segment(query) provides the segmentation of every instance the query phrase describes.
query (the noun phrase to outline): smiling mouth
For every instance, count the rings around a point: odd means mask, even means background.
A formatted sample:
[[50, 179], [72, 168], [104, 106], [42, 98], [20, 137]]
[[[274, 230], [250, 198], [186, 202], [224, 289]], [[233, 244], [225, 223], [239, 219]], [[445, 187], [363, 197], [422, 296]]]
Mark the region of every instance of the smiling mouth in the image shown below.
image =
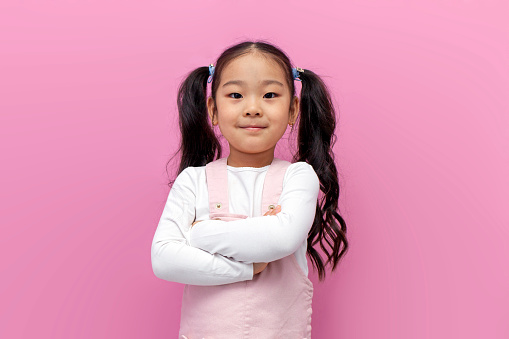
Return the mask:
[[245, 127], [241, 127], [242, 129], [250, 131], [259, 131], [267, 127], [255, 126], [247, 126]]

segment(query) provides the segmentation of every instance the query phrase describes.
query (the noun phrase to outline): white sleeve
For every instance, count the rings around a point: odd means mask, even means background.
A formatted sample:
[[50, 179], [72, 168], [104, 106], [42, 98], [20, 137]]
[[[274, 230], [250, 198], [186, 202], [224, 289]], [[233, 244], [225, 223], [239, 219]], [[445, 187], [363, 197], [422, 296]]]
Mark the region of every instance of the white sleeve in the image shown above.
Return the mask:
[[284, 257], [294, 253], [307, 237], [314, 220], [319, 189], [319, 180], [312, 167], [306, 163], [300, 162], [290, 165], [285, 176], [284, 185], [279, 201], [281, 212], [274, 216], [262, 216], [226, 222], [218, 220], [208, 220], [197, 223], [192, 227], [189, 235], [191, 245], [202, 249], [210, 253], [219, 254], [245, 262], [270, 262]]
[[197, 285], [218, 285], [253, 279], [253, 265], [236, 261], [225, 257], [219, 254], [212, 254], [198, 248], [191, 247], [185, 237], [189, 232], [190, 227], [195, 217], [195, 207], [194, 182], [190, 171], [186, 169], [177, 177], [170, 192], [152, 242], [151, 255], [152, 266], [154, 273], [158, 278], [179, 283]]

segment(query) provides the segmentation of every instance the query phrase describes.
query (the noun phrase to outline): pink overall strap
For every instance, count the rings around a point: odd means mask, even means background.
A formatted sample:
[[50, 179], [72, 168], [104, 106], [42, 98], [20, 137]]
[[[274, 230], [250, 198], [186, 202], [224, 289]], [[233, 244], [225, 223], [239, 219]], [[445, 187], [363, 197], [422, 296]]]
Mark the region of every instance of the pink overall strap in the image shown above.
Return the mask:
[[265, 178], [264, 183], [262, 197], [262, 215], [266, 212], [276, 207], [283, 187], [283, 180], [287, 169], [291, 164], [290, 162], [276, 158], [274, 158], [269, 168]]
[[[207, 184], [209, 196], [209, 210], [211, 214], [222, 213], [220, 214], [229, 213], [228, 177], [227, 164], [227, 158], [222, 158], [206, 164], [206, 170]], [[262, 215], [267, 211], [274, 208], [277, 205], [279, 197], [282, 191], [283, 183], [283, 179], [290, 162], [276, 158], [274, 158], [268, 169], [264, 182], [262, 197]]]
[[206, 174], [209, 197], [209, 209], [210, 213], [229, 213], [228, 184], [227, 162], [227, 158], [222, 158], [206, 164]]

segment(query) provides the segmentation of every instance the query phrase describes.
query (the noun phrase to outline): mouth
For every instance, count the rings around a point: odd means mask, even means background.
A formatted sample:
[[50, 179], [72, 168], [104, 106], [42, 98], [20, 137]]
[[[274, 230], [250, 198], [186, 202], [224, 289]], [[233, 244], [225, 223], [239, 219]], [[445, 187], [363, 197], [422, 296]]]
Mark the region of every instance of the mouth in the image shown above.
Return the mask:
[[241, 126], [242, 129], [250, 131], [258, 131], [262, 130], [266, 128], [265, 126]]

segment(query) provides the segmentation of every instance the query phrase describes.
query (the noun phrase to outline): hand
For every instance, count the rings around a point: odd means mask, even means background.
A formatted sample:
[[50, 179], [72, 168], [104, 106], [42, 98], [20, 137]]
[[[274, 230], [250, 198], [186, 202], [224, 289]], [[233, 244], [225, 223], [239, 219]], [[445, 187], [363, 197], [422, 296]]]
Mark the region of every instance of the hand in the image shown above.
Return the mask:
[[194, 222], [193, 222], [191, 226], [192, 227], [197, 223], [202, 221], [203, 220], [199, 220]]
[[253, 263], [253, 266], [254, 274], [257, 274], [261, 272], [267, 267], [268, 263]]
[[281, 213], [281, 206], [279, 205], [277, 205], [276, 208], [270, 210], [265, 213], [264, 216], [275, 215], [279, 213], [280, 211]]

